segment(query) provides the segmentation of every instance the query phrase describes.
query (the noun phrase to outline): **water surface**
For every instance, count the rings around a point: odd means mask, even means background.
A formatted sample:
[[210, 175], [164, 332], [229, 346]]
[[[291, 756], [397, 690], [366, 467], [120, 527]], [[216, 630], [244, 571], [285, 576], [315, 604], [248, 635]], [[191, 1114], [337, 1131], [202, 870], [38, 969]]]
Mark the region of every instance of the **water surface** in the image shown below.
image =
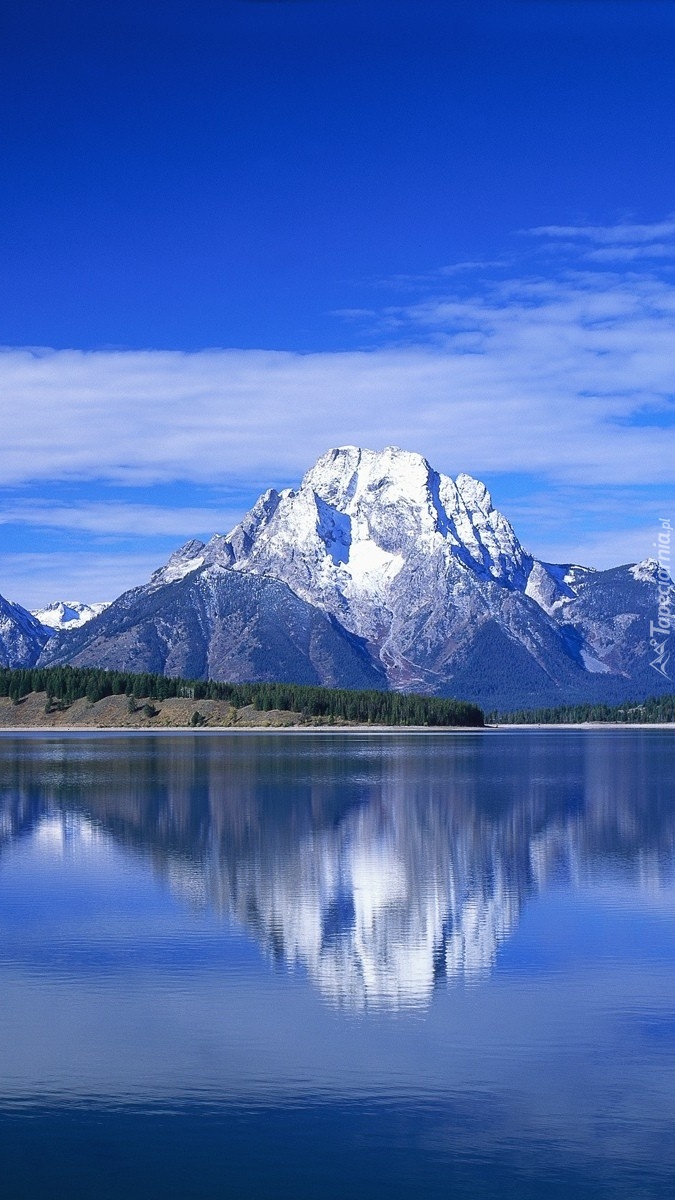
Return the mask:
[[7, 735], [0, 737], [0, 1158], [4, 1199], [210, 1197], [666, 1197], [675, 1193], [675, 742], [671, 731], [628, 730], [339, 735]]

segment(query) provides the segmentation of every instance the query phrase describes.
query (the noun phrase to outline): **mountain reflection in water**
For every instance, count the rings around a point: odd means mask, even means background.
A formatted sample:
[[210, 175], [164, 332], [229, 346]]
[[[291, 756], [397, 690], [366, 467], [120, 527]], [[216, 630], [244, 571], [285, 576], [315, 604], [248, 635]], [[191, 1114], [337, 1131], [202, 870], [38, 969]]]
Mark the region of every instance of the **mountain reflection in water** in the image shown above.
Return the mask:
[[436, 987], [489, 973], [501, 946], [515, 929], [528, 898], [557, 879], [592, 885], [609, 878], [625, 887], [658, 890], [672, 883], [675, 838], [671, 776], [658, 757], [669, 752], [662, 737], [646, 731], [521, 735], [511, 732], [454, 735], [274, 736], [11, 738], [1, 739], [0, 850], [9, 842], [34, 833], [57, 844], [69, 838], [112, 838], [117, 845], [145, 853], [155, 872], [189, 904], [205, 905], [246, 931], [275, 959], [304, 969], [329, 1003], [350, 1008], [427, 1006]]

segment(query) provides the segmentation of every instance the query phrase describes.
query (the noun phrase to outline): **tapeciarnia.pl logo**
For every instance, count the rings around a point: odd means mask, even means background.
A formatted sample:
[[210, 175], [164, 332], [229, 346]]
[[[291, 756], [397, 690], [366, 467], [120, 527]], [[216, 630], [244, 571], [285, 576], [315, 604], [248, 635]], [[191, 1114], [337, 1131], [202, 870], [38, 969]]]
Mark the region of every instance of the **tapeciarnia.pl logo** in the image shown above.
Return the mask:
[[658, 588], [658, 606], [657, 621], [650, 621], [650, 646], [654, 655], [649, 665], [666, 679], [671, 680], [667, 669], [670, 656], [669, 640], [673, 619], [673, 586], [670, 575], [671, 547], [671, 524], [669, 518], [660, 519], [660, 529], [657, 541], [659, 569], [657, 574]]

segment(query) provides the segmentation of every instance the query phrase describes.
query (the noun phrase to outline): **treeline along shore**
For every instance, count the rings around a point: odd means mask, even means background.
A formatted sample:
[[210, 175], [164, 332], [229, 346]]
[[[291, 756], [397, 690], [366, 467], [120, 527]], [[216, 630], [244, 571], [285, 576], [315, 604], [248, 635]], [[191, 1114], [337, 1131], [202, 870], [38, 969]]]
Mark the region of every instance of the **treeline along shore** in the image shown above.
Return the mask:
[[465, 701], [373, 690], [355, 690], [280, 683], [228, 683], [167, 677], [162, 675], [64, 666], [60, 667], [19, 669], [0, 668], [0, 725], [56, 725], [75, 724], [116, 727], [206, 726], [217, 727], [275, 724], [366, 724], [390, 726], [484, 727], [484, 714], [478, 706]]
[[490, 724], [578, 724], [597, 723], [640, 724], [675, 723], [675, 693], [653, 697], [640, 702], [632, 701], [613, 706], [587, 703], [575, 705], [567, 705], [549, 708], [523, 709], [505, 713], [496, 712], [490, 713], [487, 719]]

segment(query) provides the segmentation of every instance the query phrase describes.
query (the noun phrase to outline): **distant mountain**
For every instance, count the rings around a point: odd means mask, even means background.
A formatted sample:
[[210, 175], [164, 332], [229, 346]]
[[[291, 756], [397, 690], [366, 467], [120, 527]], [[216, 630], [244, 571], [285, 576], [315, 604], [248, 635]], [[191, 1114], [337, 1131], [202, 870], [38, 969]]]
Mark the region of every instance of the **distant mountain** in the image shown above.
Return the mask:
[[73, 629], [79, 627], [98, 615], [108, 607], [108, 603], [104, 602], [91, 605], [81, 603], [77, 601], [56, 601], [39, 610], [32, 610], [32, 615], [44, 626], [51, 630], [58, 631]]
[[50, 635], [48, 630], [29, 612], [17, 604], [11, 602], [0, 596], [0, 666], [19, 667], [28, 667], [35, 663]]
[[673, 688], [650, 667], [649, 622], [657, 613], [657, 564], [653, 560], [600, 572], [579, 566], [546, 564], [527, 552], [481, 482], [463, 473], [455, 480], [436, 472], [422, 456], [394, 448], [378, 452], [343, 446], [322, 456], [295, 490], [267, 491], [230, 535], [188, 542], [142, 587], [126, 593], [82, 628], [58, 634], [42, 652], [40, 663], [68, 662], [237, 680], [273, 679], [383, 687], [456, 696], [501, 709], [587, 700], [619, 701]]

